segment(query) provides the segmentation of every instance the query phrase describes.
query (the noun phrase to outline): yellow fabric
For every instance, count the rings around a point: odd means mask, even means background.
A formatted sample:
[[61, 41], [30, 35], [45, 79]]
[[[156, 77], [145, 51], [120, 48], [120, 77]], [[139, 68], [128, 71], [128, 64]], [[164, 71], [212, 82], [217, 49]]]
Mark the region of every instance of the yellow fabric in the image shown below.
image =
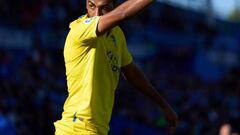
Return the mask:
[[95, 129], [95, 131], [91, 130], [94, 129], [85, 122], [84, 121], [80, 121], [78, 118], [74, 123], [73, 120], [68, 119], [70, 120], [64, 120], [58, 121], [54, 123], [56, 129], [55, 131], [55, 135], [99, 135], [96, 131]]
[[101, 36], [97, 37], [96, 32], [97, 25], [100, 18], [99, 16], [88, 19], [86, 15], [74, 21], [70, 25], [70, 32], [69, 32], [65, 43], [64, 52], [64, 57], [66, 69], [67, 82], [68, 90], [69, 95], [64, 105], [64, 111], [62, 115], [62, 120], [72, 119], [75, 113], [76, 113], [77, 118], [82, 118], [88, 123], [92, 125], [96, 129], [98, 134], [102, 135], [106, 135], [109, 129], [108, 125], [110, 120], [111, 115], [114, 101], [114, 93], [117, 86], [119, 80], [119, 76], [121, 67], [130, 64], [132, 60], [132, 58], [127, 48], [124, 34], [119, 27], [112, 28], [112, 30]]

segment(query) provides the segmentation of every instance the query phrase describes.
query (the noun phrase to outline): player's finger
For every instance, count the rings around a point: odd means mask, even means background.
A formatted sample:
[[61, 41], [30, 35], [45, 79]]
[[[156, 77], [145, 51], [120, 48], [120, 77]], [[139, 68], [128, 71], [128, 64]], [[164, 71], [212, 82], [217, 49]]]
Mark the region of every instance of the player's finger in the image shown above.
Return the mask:
[[172, 135], [176, 130], [177, 124], [178, 123], [174, 120], [170, 121], [168, 122], [170, 122], [169, 125], [169, 130]]
[[172, 119], [168, 122], [170, 122], [170, 126], [178, 127], [177, 126], [178, 120], [176, 119]]
[[172, 134], [175, 133], [176, 129], [175, 127], [169, 127], [169, 131], [171, 135]]
[[169, 119], [168, 122], [170, 127], [172, 127], [176, 125], [176, 124], [175, 120], [171, 119]]

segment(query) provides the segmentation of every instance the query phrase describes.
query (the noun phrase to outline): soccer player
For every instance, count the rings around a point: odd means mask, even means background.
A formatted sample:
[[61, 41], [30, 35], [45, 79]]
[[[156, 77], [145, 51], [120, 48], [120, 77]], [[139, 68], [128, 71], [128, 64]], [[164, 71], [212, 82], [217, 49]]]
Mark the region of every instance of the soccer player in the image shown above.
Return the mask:
[[114, 95], [119, 79], [119, 75], [122, 73], [127, 80], [140, 91], [149, 97], [158, 104], [169, 123], [170, 130], [174, 131], [177, 125], [177, 115], [166, 101], [160, 95], [150, 83], [141, 71], [134, 63], [132, 57], [127, 48], [124, 34], [117, 25], [124, 20], [133, 16], [138, 13], [149, 5], [155, 1], [153, 0], [128, 0], [117, 7], [117, 0], [86, 0], [86, 4], [87, 14], [70, 23], [70, 30], [66, 39], [64, 50], [64, 56], [66, 71], [68, 91], [69, 95], [64, 104], [64, 110], [62, 114], [62, 119], [54, 123], [56, 131], [55, 132], [56, 135], [70, 135], [74, 134], [79, 135], [107, 135], [109, 130], [109, 123], [111, 116], [114, 100]]

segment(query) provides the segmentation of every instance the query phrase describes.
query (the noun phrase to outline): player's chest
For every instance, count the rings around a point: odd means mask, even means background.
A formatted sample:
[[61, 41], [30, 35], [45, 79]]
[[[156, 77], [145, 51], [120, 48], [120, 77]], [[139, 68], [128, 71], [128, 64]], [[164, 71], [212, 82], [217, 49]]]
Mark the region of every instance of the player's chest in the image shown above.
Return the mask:
[[112, 34], [111, 35], [105, 36], [98, 39], [98, 43], [99, 51], [109, 52], [110, 51], [116, 55], [120, 55], [120, 50], [121, 52], [120, 48], [121, 50], [120, 44], [116, 36]]
[[102, 37], [98, 39], [97, 50], [97, 57], [99, 60], [100, 58], [102, 63], [104, 66], [104, 63], [109, 66], [111, 70], [115, 73], [119, 73], [120, 72], [121, 62], [121, 50], [120, 44], [118, 40], [115, 36], [111, 35], [107, 36], [109, 37]]

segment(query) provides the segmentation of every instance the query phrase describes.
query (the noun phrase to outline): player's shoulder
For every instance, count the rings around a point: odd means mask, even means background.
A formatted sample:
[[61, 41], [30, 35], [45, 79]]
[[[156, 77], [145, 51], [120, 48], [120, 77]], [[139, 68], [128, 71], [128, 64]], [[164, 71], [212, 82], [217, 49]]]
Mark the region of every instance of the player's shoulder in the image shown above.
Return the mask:
[[71, 22], [70, 23], [69, 28], [71, 28], [76, 27], [79, 23], [80, 25], [81, 21], [83, 21], [83, 19], [87, 18], [83, 15], [81, 16], [80, 17], [76, 19]]
[[78, 23], [82, 23], [83, 21], [83, 24], [90, 24], [90, 22], [91, 22], [96, 18], [99, 16], [90, 17], [90, 18], [86, 16], [88, 15], [83, 15], [81, 16], [77, 19], [76, 20]]
[[88, 18], [87, 15], [83, 15], [81, 16], [70, 23], [70, 28], [74, 27], [75, 26], [81, 26], [79, 25], [83, 26], [87, 26], [91, 24], [91, 22], [92, 22], [99, 16]]

